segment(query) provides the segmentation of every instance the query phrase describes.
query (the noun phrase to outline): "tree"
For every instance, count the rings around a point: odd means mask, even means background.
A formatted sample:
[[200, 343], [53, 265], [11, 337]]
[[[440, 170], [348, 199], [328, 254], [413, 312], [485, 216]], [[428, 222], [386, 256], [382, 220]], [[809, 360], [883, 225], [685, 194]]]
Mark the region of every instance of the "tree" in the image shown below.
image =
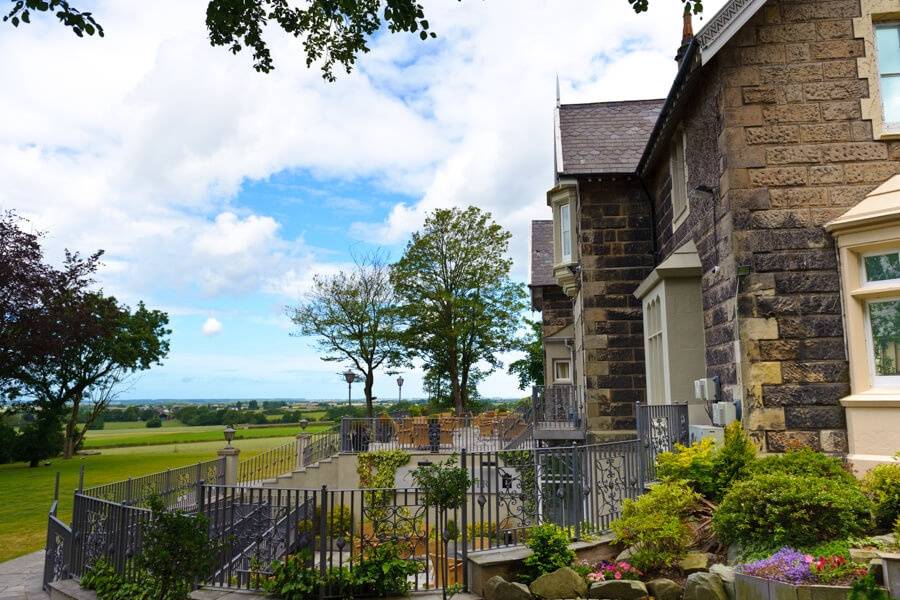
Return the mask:
[[509, 277], [512, 262], [507, 253], [510, 234], [493, 221], [490, 214], [475, 207], [439, 209], [428, 215], [422, 231], [414, 233], [401, 259], [393, 266], [391, 276], [401, 302], [400, 311], [409, 326], [404, 335], [405, 343], [412, 356], [420, 358], [431, 368], [446, 372], [456, 413], [462, 415], [468, 397], [469, 381], [477, 364], [484, 362], [492, 369], [501, 366], [496, 353], [513, 349], [521, 311], [526, 307], [524, 286], [511, 281]]
[[370, 417], [374, 416], [372, 391], [375, 371], [382, 366], [395, 366], [402, 363], [403, 351], [400, 341], [401, 320], [395, 308], [395, 294], [390, 279], [390, 270], [383, 252], [378, 251], [354, 258], [355, 268], [349, 272], [342, 271], [330, 276], [315, 275], [312, 289], [297, 307], [288, 307], [287, 312], [299, 329], [299, 335], [316, 337], [325, 361], [349, 361], [363, 379], [367, 411]]
[[[32, 320], [43, 319], [48, 325], [35, 342], [44, 348], [43, 360], [29, 362], [17, 366], [15, 377], [25, 394], [33, 399], [33, 405], [46, 414], [65, 415], [64, 458], [70, 458], [97, 416], [104, 411], [129, 375], [157, 364], [168, 354], [168, 316], [163, 312], [147, 309], [141, 302], [134, 311], [111, 297], [98, 292], [54, 287], [43, 298]], [[85, 399], [92, 403], [92, 409], [82, 426], [78, 427], [78, 414]]]
[[[436, 37], [420, 3], [416, 0], [307, 0], [302, 7], [292, 6], [290, 0], [210, 0], [207, 6], [206, 21], [211, 45], [227, 47], [234, 55], [246, 48], [252, 49], [254, 66], [257, 71], [267, 73], [275, 68], [268, 45], [263, 36], [263, 30], [270, 24], [276, 25], [284, 32], [302, 41], [307, 67], [319, 62], [324, 80], [335, 81], [334, 67], [340, 64], [349, 74], [359, 55], [369, 52], [369, 38], [383, 27], [392, 33], [406, 32], [418, 35], [421, 41]], [[15, 26], [30, 23], [31, 13], [53, 11], [60, 22], [81, 38], [85, 34], [103, 36], [105, 31], [90, 12], [81, 12], [64, 0], [12, 0], [13, 8], [2, 18]], [[685, 4], [685, 12], [702, 13], [702, 0], [679, 0]], [[636, 12], [643, 12], [649, 9], [649, 0], [628, 0]]]
[[527, 338], [520, 341], [518, 349], [526, 353], [525, 357], [511, 363], [508, 368], [508, 373], [516, 376], [519, 381], [519, 388], [524, 390], [533, 385], [539, 386], [544, 385], [543, 327], [540, 321], [527, 320], [527, 324], [531, 330], [531, 335]]

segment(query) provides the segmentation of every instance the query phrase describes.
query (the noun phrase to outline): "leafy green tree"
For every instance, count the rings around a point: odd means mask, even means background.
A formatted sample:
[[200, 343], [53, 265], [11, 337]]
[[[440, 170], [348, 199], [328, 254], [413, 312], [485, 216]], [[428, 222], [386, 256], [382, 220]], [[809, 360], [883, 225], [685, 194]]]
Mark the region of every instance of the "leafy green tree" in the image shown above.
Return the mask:
[[[70, 458], [97, 416], [104, 411], [131, 374], [148, 369], [162, 360], [168, 354], [168, 316], [163, 312], [147, 309], [142, 302], [134, 310], [99, 292], [63, 288], [51, 290], [43, 299], [34, 316], [51, 324], [34, 342], [45, 349], [42, 359], [19, 365], [14, 376], [25, 394], [34, 399], [32, 404], [43, 413], [65, 415], [65, 437], [64, 458]], [[91, 413], [79, 428], [78, 420], [79, 410], [85, 400], [93, 405]]]
[[[252, 50], [254, 69], [268, 74], [275, 66], [262, 30], [274, 24], [286, 33], [301, 41], [308, 66], [319, 63], [324, 80], [335, 81], [334, 68], [339, 66], [350, 72], [358, 56], [369, 51], [369, 39], [382, 28], [394, 33], [404, 32], [417, 35], [422, 41], [436, 37], [420, 3], [416, 0], [310, 0], [302, 3], [293, 3], [288, 0], [210, 0], [207, 6], [206, 21], [211, 46], [224, 46], [236, 55], [246, 48]], [[32, 12], [54, 12], [59, 21], [81, 38], [85, 34], [103, 36], [104, 30], [90, 12], [81, 12], [65, 0], [12, 0], [13, 8], [2, 18], [15, 26], [30, 23]], [[685, 4], [685, 11], [702, 12], [702, 0], [679, 0]], [[649, 6], [649, 0], [628, 0], [636, 12], [645, 12]]]
[[37, 467], [40, 461], [56, 456], [63, 450], [64, 442], [59, 417], [54, 413], [46, 411], [38, 411], [33, 420], [24, 425], [16, 440], [13, 454], [14, 460], [28, 462], [30, 467]]
[[325, 361], [349, 361], [363, 379], [368, 417], [373, 417], [373, 387], [375, 371], [383, 366], [388, 367], [403, 363], [403, 349], [400, 335], [402, 322], [395, 308], [395, 292], [390, 280], [390, 270], [383, 252], [376, 252], [354, 257], [355, 267], [351, 272], [342, 271], [330, 276], [315, 275], [312, 289], [298, 306], [287, 309], [292, 321], [298, 326], [300, 335], [316, 337]]
[[462, 414], [469, 394], [469, 382], [478, 364], [484, 362], [492, 369], [501, 366], [497, 354], [514, 348], [521, 312], [525, 307], [525, 287], [510, 280], [511, 258], [507, 255], [510, 234], [493, 221], [490, 214], [475, 207], [436, 210], [427, 217], [422, 231], [414, 233], [402, 257], [392, 268], [391, 277], [400, 300], [399, 310], [408, 324], [404, 336], [406, 347], [412, 356], [422, 359], [429, 367], [446, 373], [456, 414]]
[[530, 336], [520, 341], [518, 349], [525, 352], [525, 357], [509, 364], [508, 373], [514, 375], [518, 378], [520, 389], [524, 390], [531, 386], [539, 386], [544, 385], [544, 362], [543, 339], [543, 327], [540, 321], [527, 320], [527, 324], [530, 329]]

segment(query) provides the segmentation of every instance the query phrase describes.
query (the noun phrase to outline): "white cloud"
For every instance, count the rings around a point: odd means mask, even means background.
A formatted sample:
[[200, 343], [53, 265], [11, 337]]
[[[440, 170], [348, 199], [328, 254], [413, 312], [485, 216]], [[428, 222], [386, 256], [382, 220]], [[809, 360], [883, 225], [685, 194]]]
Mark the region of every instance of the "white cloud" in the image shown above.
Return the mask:
[[[560, 76], [563, 102], [570, 102], [665, 96], [676, 67], [673, 58], [681, 33], [681, 2], [656, 0], [647, 14], [635, 16], [626, 0], [448, 2], [425, 0], [425, 10], [439, 38], [425, 43], [409, 35], [381, 35], [352, 75], [341, 75], [335, 84], [324, 83], [317, 70], [306, 70], [298, 41], [274, 28], [267, 32], [276, 61], [276, 71], [266, 76], [254, 72], [247, 51], [237, 56], [208, 44], [203, 3], [171, 0], [137, 4], [98, 0], [91, 10], [105, 25], [106, 38], [78, 39], [48, 16], [16, 30], [6, 25], [0, 43], [0, 81], [4, 83], [0, 103], [0, 159], [0, 208], [15, 207], [48, 234], [48, 255], [60, 257], [62, 248], [107, 249], [103, 285], [127, 300], [158, 294], [179, 305], [196, 295], [209, 299], [261, 293], [294, 299], [308, 289], [313, 272], [340, 268], [293, 232], [319, 203], [343, 210], [358, 222], [348, 226], [350, 235], [370, 242], [397, 243], [421, 224], [427, 212], [437, 207], [479, 205], [514, 233], [512, 248], [518, 276], [525, 277], [529, 221], [550, 215], [543, 196], [552, 181], [552, 119], [556, 75]], [[299, 209], [280, 216], [238, 205], [235, 194], [247, 180], [264, 180], [288, 168], [321, 177], [365, 181], [413, 199], [390, 207], [386, 217], [337, 192], [299, 189]], [[724, 0], [704, 3], [710, 15]]]
[[214, 336], [222, 332], [223, 328], [223, 324], [217, 319], [213, 317], [208, 317], [204, 322], [201, 328], [201, 333], [205, 336]]

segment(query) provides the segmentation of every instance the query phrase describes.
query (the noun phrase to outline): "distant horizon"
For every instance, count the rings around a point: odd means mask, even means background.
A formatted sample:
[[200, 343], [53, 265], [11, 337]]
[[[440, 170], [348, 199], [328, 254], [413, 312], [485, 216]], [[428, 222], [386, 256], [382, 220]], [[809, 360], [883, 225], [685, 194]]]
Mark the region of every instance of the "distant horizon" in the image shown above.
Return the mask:
[[[181, 402], [196, 403], [250, 402], [254, 400], [258, 402], [272, 401], [294, 403], [347, 403], [347, 398], [312, 398], [264, 397], [235, 397], [231, 398], [140, 398], [118, 399], [112, 402], [111, 406], [127, 404], [156, 404]], [[512, 397], [484, 397], [483, 399], [489, 401], [502, 401], [519, 400], [522, 396], [514, 396]], [[418, 397], [402, 398], [402, 400], [414, 403], [427, 402], [428, 398]], [[374, 403], [396, 403], [397, 399], [376, 398]], [[365, 398], [352, 398], [353, 404], [365, 404]]]

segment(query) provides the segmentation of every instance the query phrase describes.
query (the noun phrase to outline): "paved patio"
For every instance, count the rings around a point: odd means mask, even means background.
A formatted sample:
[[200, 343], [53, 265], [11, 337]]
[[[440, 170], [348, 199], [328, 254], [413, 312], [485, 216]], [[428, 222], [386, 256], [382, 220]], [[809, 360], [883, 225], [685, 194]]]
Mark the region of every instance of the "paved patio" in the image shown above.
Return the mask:
[[0, 600], [31, 600], [38, 599], [45, 600], [49, 597], [41, 588], [41, 582], [43, 570], [44, 551], [40, 550], [32, 553], [0, 564]]

